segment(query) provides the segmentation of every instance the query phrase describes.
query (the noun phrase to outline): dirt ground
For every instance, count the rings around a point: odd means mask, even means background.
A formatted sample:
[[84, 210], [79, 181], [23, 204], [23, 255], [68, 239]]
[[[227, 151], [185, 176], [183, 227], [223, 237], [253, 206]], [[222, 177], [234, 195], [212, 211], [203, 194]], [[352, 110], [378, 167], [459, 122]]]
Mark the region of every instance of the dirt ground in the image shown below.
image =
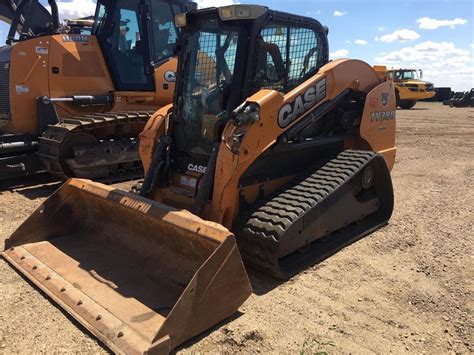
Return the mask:
[[[397, 145], [398, 153], [393, 178], [396, 200], [395, 211], [389, 225], [347, 248], [323, 262], [301, 273], [287, 283], [279, 284], [264, 276], [250, 272], [254, 293], [235, 317], [220, 324], [202, 336], [185, 344], [178, 352], [270, 352], [401, 353], [405, 352], [428, 353], [467, 353], [473, 351], [473, 248], [474, 108], [454, 109], [435, 103], [419, 103], [414, 110], [398, 111]], [[23, 279], [4, 261], [0, 259], [0, 353], [62, 352], [73, 353], [107, 352], [105, 348]], [[4, 241], [21, 223], [59, 184], [42, 177], [40, 183], [25, 179], [15, 188], [0, 185], [0, 250]]]

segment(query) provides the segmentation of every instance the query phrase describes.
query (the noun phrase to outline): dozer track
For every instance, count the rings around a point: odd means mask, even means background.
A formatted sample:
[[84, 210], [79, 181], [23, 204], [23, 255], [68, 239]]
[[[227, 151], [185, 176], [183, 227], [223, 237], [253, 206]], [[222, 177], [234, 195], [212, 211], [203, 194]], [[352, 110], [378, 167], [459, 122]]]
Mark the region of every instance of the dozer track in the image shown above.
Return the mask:
[[287, 279], [305, 267], [325, 259], [344, 247], [387, 223], [393, 210], [393, 195], [390, 174], [383, 157], [373, 152], [348, 150], [343, 152], [308, 177], [289, 187], [284, 188], [262, 203], [242, 222], [237, 235], [237, 240], [245, 262], [265, 271], [280, 279]]
[[143, 176], [143, 170], [140, 159], [138, 138], [136, 139], [153, 112], [143, 111], [139, 112], [127, 112], [97, 113], [66, 119], [62, 119], [60, 123], [48, 126], [48, 128], [39, 139], [39, 157], [47, 171], [65, 181], [68, 177], [88, 178], [104, 183], [114, 183], [136, 179]]

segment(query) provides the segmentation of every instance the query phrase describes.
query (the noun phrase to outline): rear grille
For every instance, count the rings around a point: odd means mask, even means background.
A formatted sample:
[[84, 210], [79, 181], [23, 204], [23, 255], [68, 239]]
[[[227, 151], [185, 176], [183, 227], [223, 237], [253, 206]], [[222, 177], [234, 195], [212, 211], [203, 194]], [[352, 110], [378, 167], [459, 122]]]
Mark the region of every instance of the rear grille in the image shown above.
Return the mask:
[[10, 75], [10, 62], [0, 62], [0, 119], [4, 119], [11, 120], [10, 111], [10, 97], [9, 93]]

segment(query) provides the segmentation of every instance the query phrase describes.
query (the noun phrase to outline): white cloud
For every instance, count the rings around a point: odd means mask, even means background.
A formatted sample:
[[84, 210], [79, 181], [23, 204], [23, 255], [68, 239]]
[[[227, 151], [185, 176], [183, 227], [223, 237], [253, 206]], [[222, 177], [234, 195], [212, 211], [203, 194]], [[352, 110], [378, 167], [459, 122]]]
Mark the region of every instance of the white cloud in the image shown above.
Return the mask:
[[436, 86], [441, 87], [445, 86], [452, 87], [454, 91], [467, 90], [474, 87], [474, 59], [471, 53], [468, 49], [458, 48], [451, 42], [440, 42], [426, 41], [414, 46], [406, 47], [399, 50], [386, 53], [381, 53], [375, 58], [375, 62], [392, 67], [419, 68], [424, 70], [424, 79], [433, 82]]
[[350, 44], [351, 42], [352, 41], [346, 40], [346, 44]]
[[402, 61], [418, 61], [425, 62], [436, 61], [445, 57], [453, 56], [457, 58], [456, 60], [463, 58], [471, 61], [469, 50], [454, 47], [456, 46], [451, 42], [440, 42], [426, 41], [411, 47], [406, 47], [396, 51], [389, 52], [384, 54], [383, 58], [378, 57], [378, 59], [391, 63]]
[[382, 31], [386, 28], [383, 26], [382, 26], [378, 27], [379, 32], [380, 31]]
[[[89, 16], [93, 16], [95, 13], [96, 3], [92, 0], [74, 0], [70, 1], [58, 1], [57, 3], [60, 15], [60, 19], [68, 19], [85, 17]], [[47, 6], [47, 9], [50, 10], [50, 6]]]
[[[83, 17], [94, 15], [96, 6], [96, 0], [61, 0], [57, 2], [59, 10], [61, 20], [66, 19], [78, 18]], [[237, 0], [196, 0], [195, 2], [197, 3], [199, 8], [214, 7], [224, 6], [234, 4], [241, 3]], [[47, 9], [50, 10], [50, 6], [46, 6]]]
[[330, 53], [330, 58], [333, 59], [347, 57], [349, 53], [350, 52], [346, 49], [339, 49], [334, 52]]
[[426, 29], [431, 30], [436, 29], [440, 27], [448, 26], [452, 29], [454, 29], [456, 25], [464, 25], [468, 23], [468, 21], [464, 19], [460, 18], [456, 18], [452, 20], [442, 20], [434, 19], [427, 17], [422, 17], [417, 20], [417, 23], [419, 23], [419, 28], [422, 29]]
[[368, 42], [362, 39], [358, 39], [354, 41], [355, 44], [362, 45], [367, 45], [368, 43]]
[[231, 5], [240, 3], [240, 1], [234, 0], [196, 0], [194, 1], [198, 4], [198, 8], [217, 7]]
[[345, 15], [349, 12], [346, 11], [342, 11], [336, 10], [333, 12], [333, 16], [340, 17]]
[[321, 11], [319, 10], [315, 11], [307, 11], [307, 15], [310, 16], [317, 15], [321, 14]]
[[390, 42], [397, 41], [404, 42], [417, 39], [421, 36], [416, 32], [412, 30], [407, 29], [403, 29], [401, 30], [397, 30], [390, 34], [388, 34], [378, 37], [375, 38], [376, 41], [386, 42]]

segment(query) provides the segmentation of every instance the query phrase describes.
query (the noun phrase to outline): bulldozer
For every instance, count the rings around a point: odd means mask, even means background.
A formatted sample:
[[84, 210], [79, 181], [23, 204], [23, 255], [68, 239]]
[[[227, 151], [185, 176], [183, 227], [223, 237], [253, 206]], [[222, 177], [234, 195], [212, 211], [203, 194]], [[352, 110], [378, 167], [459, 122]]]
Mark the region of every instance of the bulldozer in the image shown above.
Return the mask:
[[2, 0], [0, 8], [0, 17], [11, 24], [6, 46], [0, 47], [0, 180], [46, 171], [64, 180], [70, 177], [89, 178], [108, 183], [144, 176], [138, 149], [138, 136], [151, 115], [158, 109], [172, 102], [177, 61], [173, 47], [179, 34], [174, 24], [174, 14], [196, 8], [196, 4], [183, 0], [108, 0], [98, 1], [95, 16], [91, 19], [71, 19], [64, 26], [60, 23], [56, 1], [49, 0], [50, 12], [37, 0]]
[[180, 31], [177, 79], [173, 104], [163, 107], [151, 117], [140, 136], [140, 154], [146, 174], [138, 195], [84, 179], [70, 179], [7, 239], [4, 258], [114, 351], [126, 353], [165, 353], [233, 314], [252, 292], [246, 270], [256, 268], [283, 281], [388, 223], [393, 210], [393, 191], [390, 174], [396, 155], [395, 136], [396, 104], [394, 83], [380, 80], [374, 69], [364, 61], [347, 59], [329, 61], [328, 30], [317, 20], [272, 10], [260, 5], [232, 5], [177, 14], [175, 22]]

